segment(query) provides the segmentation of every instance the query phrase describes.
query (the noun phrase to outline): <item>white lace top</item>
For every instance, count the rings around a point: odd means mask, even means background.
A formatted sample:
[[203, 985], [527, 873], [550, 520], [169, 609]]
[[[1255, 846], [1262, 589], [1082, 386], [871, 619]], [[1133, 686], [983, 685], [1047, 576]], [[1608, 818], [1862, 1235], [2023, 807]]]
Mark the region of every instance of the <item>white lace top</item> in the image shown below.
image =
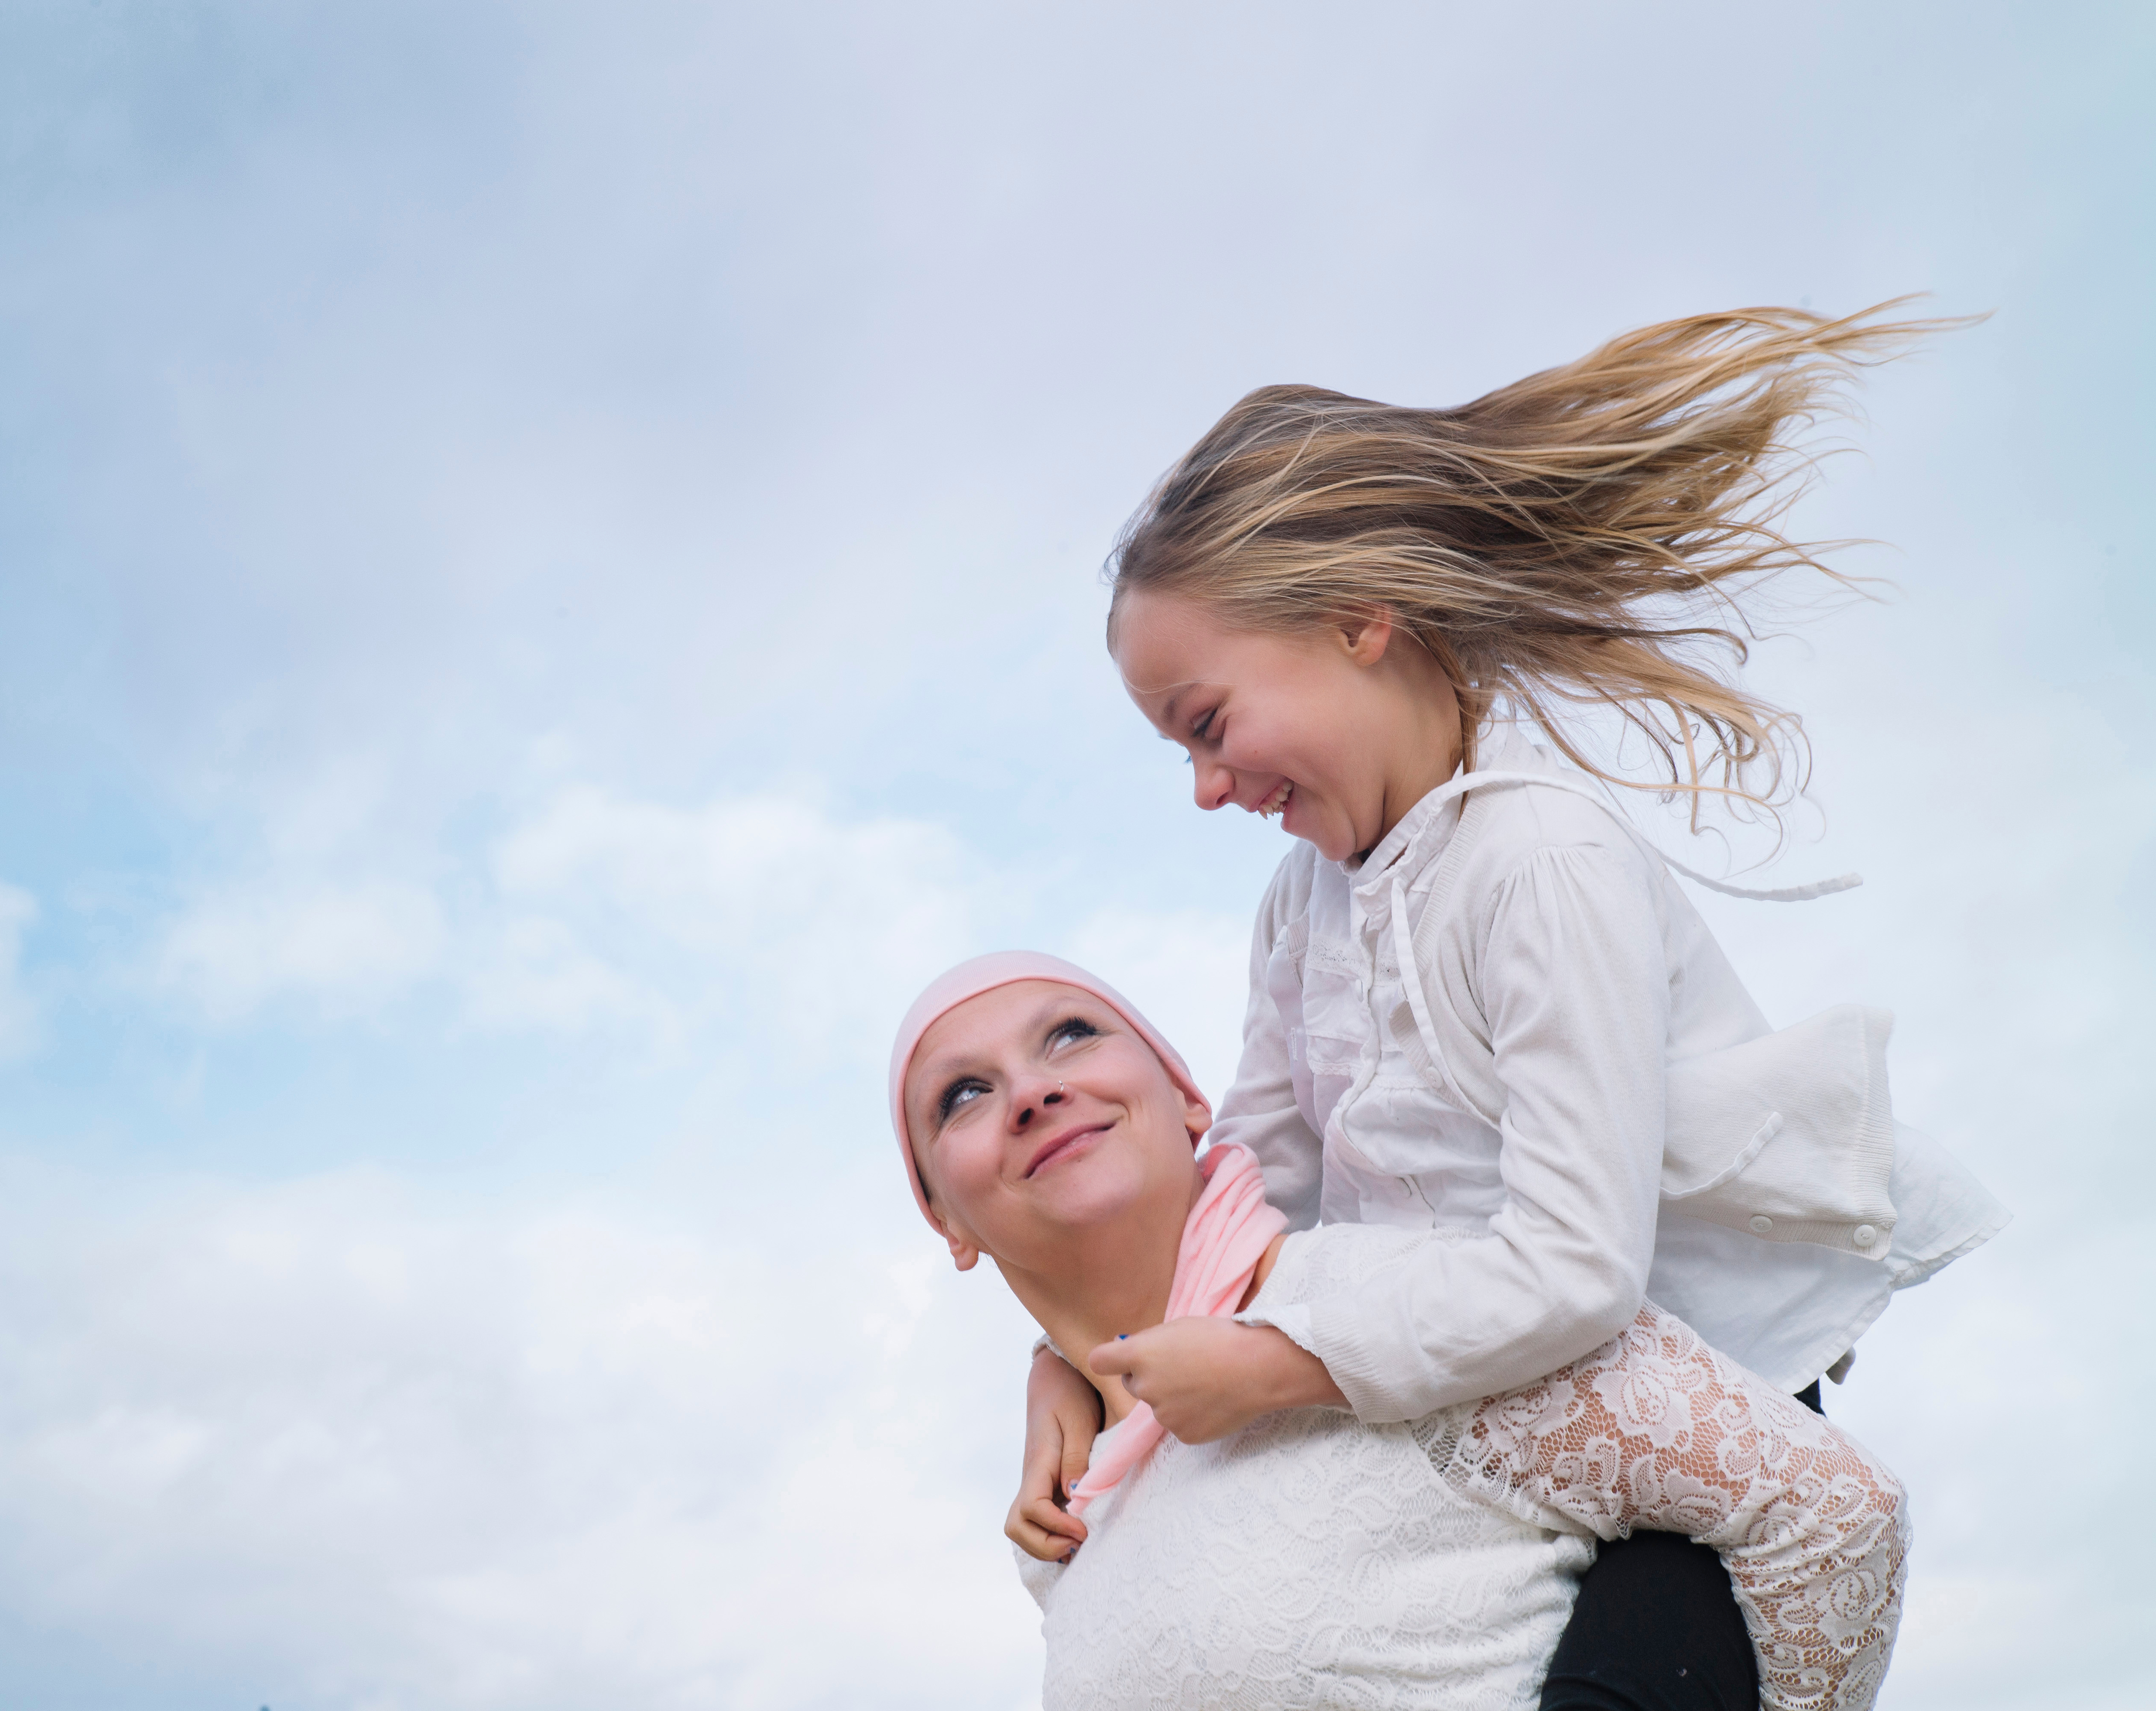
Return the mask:
[[[1089, 1539], [1065, 1566], [1019, 1560], [1045, 1615], [1045, 1711], [1319, 1708], [1532, 1708], [1597, 1537], [1658, 1525], [1706, 1540], [1724, 1554], [1761, 1658], [1763, 1702], [1774, 1711], [1857, 1711], [1871, 1704], [1893, 1642], [1907, 1540], [1899, 1485], [1866, 1452], [1829, 1423], [1713, 1353], [1680, 1323], [1650, 1305], [1620, 1337], [1537, 1385], [1405, 1423], [1364, 1425], [1344, 1411], [1316, 1409], [1276, 1414], [1216, 1444], [1188, 1446], [1170, 1437], [1089, 1516]], [[1410, 1261], [1430, 1233], [1340, 1225], [1291, 1236], [1255, 1306], [1274, 1308], [1355, 1287]]]

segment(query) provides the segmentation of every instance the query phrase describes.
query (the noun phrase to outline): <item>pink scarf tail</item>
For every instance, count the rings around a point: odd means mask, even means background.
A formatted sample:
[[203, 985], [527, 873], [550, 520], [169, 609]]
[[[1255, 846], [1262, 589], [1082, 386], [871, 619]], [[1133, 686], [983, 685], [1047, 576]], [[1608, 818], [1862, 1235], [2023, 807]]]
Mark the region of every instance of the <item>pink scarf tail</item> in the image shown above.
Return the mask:
[[[1259, 1262], [1274, 1238], [1286, 1227], [1286, 1217], [1265, 1200], [1263, 1178], [1254, 1153], [1236, 1143], [1220, 1143], [1209, 1148], [1199, 1164], [1208, 1182], [1188, 1216], [1180, 1244], [1166, 1317], [1230, 1317], [1236, 1312]], [[1116, 1486], [1167, 1434], [1147, 1405], [1139, 1401], [1116, 1428], [1070, 1497], [1069, 1512], [1081, 1516], [1093, 1501]]]

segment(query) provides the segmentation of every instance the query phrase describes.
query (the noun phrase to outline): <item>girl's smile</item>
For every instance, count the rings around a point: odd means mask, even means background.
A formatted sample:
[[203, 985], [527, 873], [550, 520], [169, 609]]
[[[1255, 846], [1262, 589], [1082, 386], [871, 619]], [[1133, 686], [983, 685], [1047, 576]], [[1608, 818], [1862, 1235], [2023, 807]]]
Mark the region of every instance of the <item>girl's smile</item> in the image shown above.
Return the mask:
[[1332, 861], [1347, 861], [1375, 845], [1419, 799], [1453, 775], [1461, 756], [1461, 724], [1456, 693], [1436, 661], [1380, 613], [1286, 634], [1230, 628], [1201, 604], [1176, 596], [1140, 589], [1123, 598], [1110, 643], [1131, 697], [1163, 736], [1185, 749], [1194, 768], [1194, 799], [1208, 811], [1234, 804], [1281, 825]]

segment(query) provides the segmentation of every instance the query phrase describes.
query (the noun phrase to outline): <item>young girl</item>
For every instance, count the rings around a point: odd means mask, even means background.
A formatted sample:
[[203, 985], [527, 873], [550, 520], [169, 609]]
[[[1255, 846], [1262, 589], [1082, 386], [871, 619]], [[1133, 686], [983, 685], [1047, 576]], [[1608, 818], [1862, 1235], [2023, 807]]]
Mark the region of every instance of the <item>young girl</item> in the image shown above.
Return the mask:
[[[1389, 407], [1306, 387], [1269, 387], [1245, 398], [1167, 475], [1115, 553], [1108, 643], [1134, 701], [1193, 762], [1198, 804], [1275, 816], [1296, 840], [1258, 911], [1242, 1062], [1214, 1133], [1258, 1154], [1270, 1197], [1296, 1227], [1349, 1220], [1464, 1233], [1360, 1291], [1250, 1320], [1181, 1319], [1132, 1335], [1096, 1359], [1184, 1441], [1208, 1441], [1276, 1409], [1331, 1402], [1372, 1423], [1404, 1420], [1526, 1383], [1586, 1354], [1627, 1324], [1650, 1296], [1734, 1359], [1811, 1402], [1891, 1297], [1994, 1234], [2005, 1215], [1937, 1145], [1892, 1121], [1882, 1056], [1891, 1018], [1848, 1005], [1773, 1033], [1659, 854], [1624, 815], [1572, 717], [1580, 708], [1614, 714], [1661, 758], [1660, 789], [1773, 812], [1799, 776], [1799, 727], [1736, 686], [1717, 657], [1744, 658], [1744, 599], [1776, 572], [1824, 565], [1774, 528], [1805, 464], [1784, 454], [1850, 370], [1927, 328], [1763, 309], [1663, 324], [1451, 411]], [[1544, 1703], [1616, 1703], [1677, 1672], [1632, 1645], [1621, 1611], [1651, 1606], [1668, 1557], [1634, 1544], [1609, 1547], [1589, 1577]], [[1098, 1421], [1096, 1391], [1047, 1351], [1034, 1362], [1025, 1482], [1008, 1530], [1035, 1556], [1065, 1555], [1085, 1531], [1055, 1500], [1080, 1477]], [[1835, 885], [1742, 895], [1797, 900]]]

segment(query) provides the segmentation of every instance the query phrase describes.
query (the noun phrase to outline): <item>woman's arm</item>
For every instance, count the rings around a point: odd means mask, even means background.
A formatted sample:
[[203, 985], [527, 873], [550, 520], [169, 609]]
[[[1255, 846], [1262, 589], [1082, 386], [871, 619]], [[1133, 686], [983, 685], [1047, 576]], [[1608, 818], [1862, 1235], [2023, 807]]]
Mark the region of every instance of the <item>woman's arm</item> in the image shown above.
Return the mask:
[[1569, 1522], [1609, 1540], [1638, 1528], [1679, 1533], [1715, 1548], [1728, 1569], [1758, 1653], [1762, 1703], [1772, 1711], [1863, 1711], [1872, 1704], [1888, 1664], [1900, 1615], [1910, 1534], [1902, 1487], [1892, 1472], [1848, 1435], [1710, 1349], [1681, 1322], [1648, 1303], [1624, 1332], [1593, 1354], [1536, 1384], [1416, 1424], [1441, 1477], [1455, 1488], [1545, 1525]]
[[[1496, 889], [1472, 975], [1503, 1100], [1498, 1165], [1507, 1197], [1483, 1238], [1430, 1245], [1401, 1273], [1312, 1306], [1311, 1344], [1363, 1420], [1373, 1422], [1414, 1419], [1453, 1404], [1510, 1389], [1583, 1354], [1621, 1329], [1641, 1305], [1652, 1257], [1663, 1148], [1670, 979], [1652, 873], [1638, 851], [1586, 844], [1537, 847]], [[1439, 969], [1412, 970], [1431, 1006], [1445, 1003]]]

